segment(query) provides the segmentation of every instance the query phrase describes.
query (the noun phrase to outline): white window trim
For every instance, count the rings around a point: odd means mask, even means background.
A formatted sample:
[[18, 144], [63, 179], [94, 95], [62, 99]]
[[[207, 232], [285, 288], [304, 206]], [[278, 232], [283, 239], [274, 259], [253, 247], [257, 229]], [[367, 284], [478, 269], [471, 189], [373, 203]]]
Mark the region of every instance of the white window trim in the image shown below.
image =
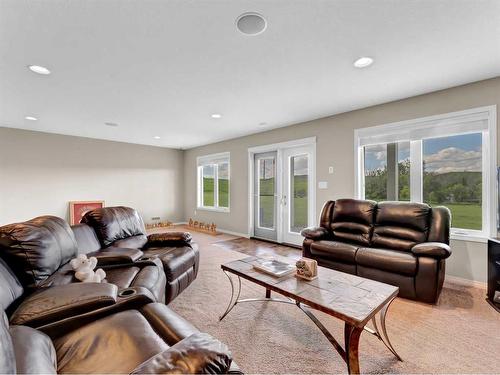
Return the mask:
[[[423, 129], [432, 129], [440, 126], [460, 128], [460, 123], [468, 122], [476, 120], [487, 121], [487, 130], [483, 130], [483, 163], [482, 168], [484, 175], [484, 179], [482, 197], [483, 231], [452, 228], [451, 239], [481, 242], [485, 242], [488, 237], [496, 235], [497, 231], [497, 216], [498, 198], [496, 178], [497, 170], [497, 105], [492, 105], [455, 112], [397, 122], [377, 126], [358, 129], [354, 130], [355, 186], [355, 196], [360, 199], [364, 199], [364, 167], [363, 148], [360, 140], [372, 137], [380, 143], [380, 139], [384, 138], [397, 140], [403, 134], [421, 134]], [[410, 139], [410, 153], [413, 157], [410, 174], [410, 183], [412, 187], [421, 185], [422, 163], [422, 141]], [[422, 202], [423, 198], [421, 186], [416, 189], [411, 189], [411, 201]], [[431, 134], [430, 138], [444, 136]], [[480, 131], [471, 131], [476, 133]]]
[[[230, 152], [222, 152], [224, 153], [219, 153], [201, 156], [197, 157], [196, 161], [197, 181], [197, 210], [229, 213], [230, 211], [231, 170], [230, 156]], [[228, 180], [229, 184], [228, 199], [228, 207], [219, 207], [218, 170], [217, 166], [214, 169], [214, 207], [202, 205], [203, 199], [203, 174], [202, 172], [203, 166], [218, 164], [216, 163], [222, 159], [226, 159], [228, 163]]]

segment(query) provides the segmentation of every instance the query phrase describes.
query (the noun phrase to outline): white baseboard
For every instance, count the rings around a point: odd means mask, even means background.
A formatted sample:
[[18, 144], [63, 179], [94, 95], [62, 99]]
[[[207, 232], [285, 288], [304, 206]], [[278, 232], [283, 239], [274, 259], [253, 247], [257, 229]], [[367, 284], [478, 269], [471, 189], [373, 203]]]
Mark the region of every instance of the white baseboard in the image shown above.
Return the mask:
[[484, 282], [466, 279], [454, 276], [449, 275], [445, 275], [445, 284], [451, 284], [468, 287], [472, 287], [486, 290], [488, 285]]

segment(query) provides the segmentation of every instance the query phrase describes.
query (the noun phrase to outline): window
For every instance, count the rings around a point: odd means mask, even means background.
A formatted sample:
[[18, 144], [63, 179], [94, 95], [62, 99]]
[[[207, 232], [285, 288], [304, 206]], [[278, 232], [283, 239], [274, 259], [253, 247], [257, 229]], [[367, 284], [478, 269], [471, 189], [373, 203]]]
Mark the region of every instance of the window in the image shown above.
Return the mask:
[[198, 209], [204, 209], [220, 211], [229, 211], [229, 204], [230, 200], [229, 196], [230, 164], [229, 153], [220, 153], [222, 154], [209, 155], [197, 158], [198, 183], [197, 192], [197, 205]]
[[357, 166], [356, 179], [357, 197], [376, 200], [392, 200], [424, 202], [432, 206], [443, 205], [448, 207], [452, 214], [452, 233], [457, 239], [461, 236], [482, 238], [495, 233], [497, 204], [495, 179], [496, 161], [496, 107], [492, 106], [420, 119], [356, 130], [355, 134]]

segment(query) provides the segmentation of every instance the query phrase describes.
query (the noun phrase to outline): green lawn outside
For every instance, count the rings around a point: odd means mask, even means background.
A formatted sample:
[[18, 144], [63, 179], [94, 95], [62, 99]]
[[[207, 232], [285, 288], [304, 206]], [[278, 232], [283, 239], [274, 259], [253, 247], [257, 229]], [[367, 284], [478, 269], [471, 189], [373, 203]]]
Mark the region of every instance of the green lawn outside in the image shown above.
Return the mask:
[[[203, 205], [207, 207], [214, 207], [214, 178], [203, 178]], [[229, 180], [225, 179], [219, 179], [219, 207], [229, 207]]]
[[450, 209], [452, 216], [452, 227], [457, 228], [464, 229], [468, 229], [481, 230], [482, 222], [482, 209], [481, 205], [475, 204], [468, 204], [446, 203], [442, 205]]

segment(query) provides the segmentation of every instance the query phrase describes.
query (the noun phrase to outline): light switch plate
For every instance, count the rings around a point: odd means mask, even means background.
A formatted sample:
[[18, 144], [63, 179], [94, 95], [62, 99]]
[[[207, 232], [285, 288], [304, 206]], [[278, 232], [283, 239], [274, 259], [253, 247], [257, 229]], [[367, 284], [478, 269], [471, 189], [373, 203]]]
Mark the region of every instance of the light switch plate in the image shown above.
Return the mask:
[[330, 166], [328, 170], [329, 174], [333, 174], [334, 172], [333, 166]]
[[328, 187], [328, 182], [326, 181], [319, 181], [318, 184], [318, 188], [321, 189], [327, 189]]

